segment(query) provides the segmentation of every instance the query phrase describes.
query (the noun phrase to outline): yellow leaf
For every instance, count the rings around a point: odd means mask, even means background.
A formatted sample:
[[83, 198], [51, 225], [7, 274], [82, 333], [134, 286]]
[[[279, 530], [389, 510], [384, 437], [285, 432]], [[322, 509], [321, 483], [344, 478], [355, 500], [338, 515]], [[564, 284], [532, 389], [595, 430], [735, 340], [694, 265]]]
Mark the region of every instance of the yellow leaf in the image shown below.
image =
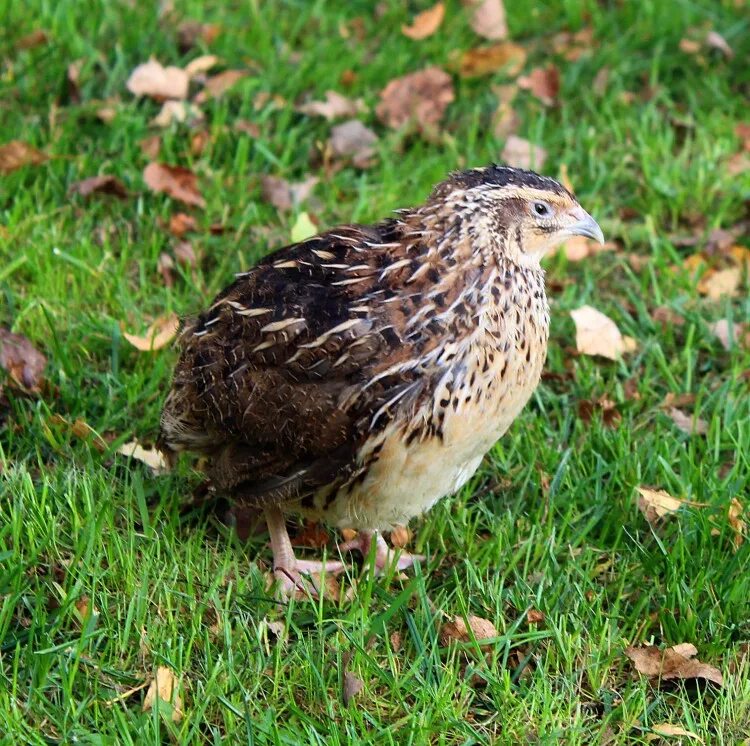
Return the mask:
[[179, 320], [176, 314], [170, 313], [155, 320], [148, 329], [145, 335], [141, 336], [135, 335], [125, 332], [122, 333], [126, 340], [140, 351], [152, 351], [160, 349], [169, 343], [175, 336], [179, 327]]
[[143, 704], [142, 710], [146, 712], [158, 706], [158, 702], [162, 701], [172, 705], [171, 719], [175, 722], [179, 722], [182, 718], [183, 714], [182, 709], [182, 700], [177, 691], [179, 686], [179, 682], [172, 670], [165, 666], [158, 666], [156, 676], [152, 681], [146, 694]]
[[705, 743], [698, 735], [679, 726], [668, 723], [662, 723], [651, 726], [653, 733], [646, 737], [649, 740], [654, 740], [658, 737], [681, 736], [685, 736], [695, 740], [702, 744]]

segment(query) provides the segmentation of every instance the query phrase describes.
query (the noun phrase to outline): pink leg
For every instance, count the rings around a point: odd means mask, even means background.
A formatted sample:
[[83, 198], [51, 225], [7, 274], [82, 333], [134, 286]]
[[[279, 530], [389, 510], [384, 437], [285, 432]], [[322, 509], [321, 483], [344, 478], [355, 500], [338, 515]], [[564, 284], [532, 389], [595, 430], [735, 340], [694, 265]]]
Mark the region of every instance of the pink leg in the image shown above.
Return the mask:
[[[273, 568], [274, 576], [278, 583], [280, 592], [284, 597], [291, 597], [300, 592], [318, 597], [322, 582], [323, 573], [338, 574], [346, 568], [342, 562], [334, 561], [325, 562], [306, 560], [300, 560], [295, 557], [282, 512], [275, 506], [264, 511], [269, 532], [273, 556]], [[310, 576], [303, 579], [303, 575]]]
[[403, 550], [391, 550], [381, 535], [377, 531], [360, 530], [353, 539], [339, 545], [339, 551], [359, 550], [365, 558], [369, 557], [373, 540], [375, 543], [375, 550], [374, 567], [376, 575], [381, 575], [395, 563], [396, 569], [402, 570], [413, 566], [416, 560], [425, 560], [424, 555], [413, 555]]

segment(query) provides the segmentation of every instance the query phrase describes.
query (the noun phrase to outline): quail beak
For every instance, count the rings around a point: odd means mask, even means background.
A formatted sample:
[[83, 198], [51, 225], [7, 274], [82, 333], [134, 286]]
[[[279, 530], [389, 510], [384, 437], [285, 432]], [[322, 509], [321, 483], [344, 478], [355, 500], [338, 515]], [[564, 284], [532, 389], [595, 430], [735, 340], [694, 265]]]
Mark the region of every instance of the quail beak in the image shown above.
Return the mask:
[[576, 211], [576, 217], [579, 217], [578, 221], [569, 226], [565, 232], [572, 236], [581, 236], [597, 240], [600, 244], [604, 244], [604, 238], [602, 230], [596, 221], [587, 213], [581, 209]]

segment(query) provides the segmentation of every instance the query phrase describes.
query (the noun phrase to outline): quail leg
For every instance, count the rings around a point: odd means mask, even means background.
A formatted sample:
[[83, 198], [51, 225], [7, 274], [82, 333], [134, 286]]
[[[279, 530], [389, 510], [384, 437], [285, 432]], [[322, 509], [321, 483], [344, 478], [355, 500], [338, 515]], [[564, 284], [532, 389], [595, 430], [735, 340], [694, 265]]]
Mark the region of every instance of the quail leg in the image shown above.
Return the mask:
[[375, 542], [374, 572], [378, 576], [383, 575], [393, 564], [395, 559], [395, 565], [398, 570], [406, 569], [414, 565], [415, 561], [426, 559], [423, 555], [411, 554], [403, 550], [399, 551], [390, 549], [382, 536], [378, 531], [360, 530], [352, 540], [339, 544], [339, 551], [347, 551], [358, 550], [367, 559], [371, 550], [372, 542]]
[[282, 512], [276, 507], [264, 509], [273, 555], [273, 571], [280, 593], [287, 598], [294, 596], [300, 591], [318, 598], [322, 584], [323, 572], [335, 574], [342, 573], [346, 566], [340, 561], [326, 561], [300, 560], [295, 557]]

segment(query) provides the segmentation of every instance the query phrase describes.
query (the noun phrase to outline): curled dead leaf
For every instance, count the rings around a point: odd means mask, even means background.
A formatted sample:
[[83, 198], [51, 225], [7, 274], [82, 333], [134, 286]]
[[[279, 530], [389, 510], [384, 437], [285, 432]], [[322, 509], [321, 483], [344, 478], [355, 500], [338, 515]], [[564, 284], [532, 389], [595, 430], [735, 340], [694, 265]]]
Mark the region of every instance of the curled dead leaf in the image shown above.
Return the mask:
[[288, 211], [298, 206], [308, 198], [319, 181], [318, 177], [311, 176], [300, 182], [293, 183], [279, 177], [264, 175], [261, 179], [263, 198], [279, 210]]
[[211, 45], [216, 39], [221, 31], [221, 27], [217, 24], [202, 23], [194, 20], [186, 20], [178, 26], [177, 33], [179, 48], [183, 53], [188, 51], [196, 45], [198, 41], [202, 41], [207, 45]]
[[501, 155], [504, 162], [508, 165], [517, 168], [542, 170], [547, 157], [547, 151], [543, 148], [515, 135], [511, 134], [507, 139]]
[[197, 256], [191, 244], [187, 241], [179, 241], [174, 247], [173, 251], [175, 259], [179, 264], [189, 267], [193, 267], [197, 265]]
[[719, 686], [723, 686], [723, 676], [719, 670], [694, 658], [698, 651], [691, 643], [685, 643], [661, 650], [654, 646], [629, 647], [624, 650], [625, 654], [632, 662], [638, 672], [659, 682], [681, 679], [701, 679], [713, 682]]
[[343, 688], [342, 697], [345, 705], [348, 705], [351, 700], [358, 694], [361, 692], [364, 687], [363, 681], [347, 670], [344, 675]]
[[680, 409], [676, 407], [669, 407], [667, 413], [677, 427], [682, 431], [691, 435], [703, 435], [707, 434], [709, 427], [708, 422], [696, 416], [691, 416]]
[[407, 526], [395, 526], [390, 533], [390, 541], [393, 547], [398, 548], [405, 548], [408, 544], [411, 538], [411, 533]]
[[39, 393], [44, 382], [43, 374], [47, 363], [47, 357], [37, 350], [34, 346], [25, 336], [14, 333], [4, 327], [0, 327], [0, 368], [6, 371], [12, 380], [24, 390], [33, 393]]
[[168, 465], [163, 453], [159, 450], [155, 448], [145, 448], [136, 440], [132, 440], [120, 446], [117, 450], [118, 453], [127, 457], [135, 459], [145, 464], [152, 470], [154, 474], [159, 474], [168, 471]]
[[142, 711], [146, 712], [159, 707], [160, 701], [171, 706], [171, 720], [177, 724], [183, 717], [183, 704], [179, 692], [180, 682], [171, 669], [165, 666], [158, 666], [156, 675], [150, 684], [143, 702]]
[[188, 232], [197, 230], [197, 226], [195, 218], [185, 213], [180, 212], [170, 216], [169, 229], [172, 234], [180, 238]]
[[579, 400], [577, 407], [578, 416], [586, 423], [590, 423], [596, 413], [600, 413], [603, 426], [609, 428], [614, 428], [618, 426], [622, 418], [615, 402], [610, 399], [605, 395], [603, 395], [597, 399], [585, 400]]
[[474, 7], [470, 21], [471, 28], [480, 36], [489, 40], [497, 41], [506, 39], [508, 35], [508, 29], [505, 9], [502, 0], [473, 0]]
[[458, 67], [461, 77], [471, 78], [503, 72], [507, 77], [513, 77], [519, 74], [525, 64], [527, 56], [526, 50], [519, 45], [508, 41], [504, 41], [494, 45], [466, 50], [459, 58]]
[[624, 353], [633, 351], [636, 347], [635, 340], [629, 337], [623, 336], [614, 322], [607, 316], [591, 306], [585, 305], [570, 312], [576, 327], [576, 347], [580, 353], [593, 356], [601, 356], [613, 360], [619, 359]]
[[706, 43], [709, 47], [720, 51], [727, 59], [731, 59], [736, 55], [723, 36], [714, 30], [708, 32], [706, 39]]
[[404, 35], [413, 40], [421, 40], [427, 38], [435, 33], [442, 23], [445, 13], [445, 7], [443, 2], [439, 2], [430, 8], [416, 15], [413, 21], [410, 25], [402, 25], [401, 30]]
[[735, 534], [733, 540], [735, 551], [743, 543], [746, 527], [746, 523], [742, 517], [744, 510], [742, 503], [736, 498], [732, 498], [728, 510], [728, 522]]
[[721, 319], [716, 322], [709, 325], [711, 332], [718, 338], [725, 350], [730, 350], [738, 344], [750, 349], [750, 324], [739, 322], [731, 322], [727, 319]]
[[175, 313], [170, 313], [156, 319], [149, 327], [143, 336], [134, 335], [123, 331], [123, 335], [128, 342], [142, 352], [148, 352], [158, 350], [167, 345], [175, 336], [179, 328], [179, 319]]
[[444, 623], [440, 630], [441, 645], [447, 646], [452, 641], [465, 643], [475, 640], [479, 643], [481, 648], [486, 651], [493, 643], [480, 644], [484, 640], [499, 637], [499, 632], [493, 623], [486, 619], [473, 615], [469, 615], [466, 620], [456, 615], [451, 622]]
[[48, 157], [40, 151], [26, 143], [18, 140], [13, 140], [0, 146], [0, 173], [7, 174], [20, 168], [27, 165], [38, 165], [48, 160]]
[[328, 90], [325, 94], [325, 101], [312, 101], [298, 106], [296, 110], [301, 113], [312, 116], [323, 116], [326, 120], [331, 121], [337, 118], [348, 117], [353, 117], [362, 112], [365, 108], [361, 100], [356, 101], [348, 98], [332, 90]]
[[645, 738], [649, 741], [661, 738], [675, 736], [685, 736], [702, 744], [705, 742], [698, 735], [680, 726], [668, 723], [659, 723], [651, 726], [652, 733]]
[[205, 73], [219, 63], [219, 58], [215, 55], [209, 54], [207, 55], [202, 55], [192, 60], [185, 67], [185, 71], [190, 79]]
[[415, 125], [421, 132], [438, 126], [447, 107], [455, 98], [451, 76], [441, 69], [433, 66], [390, 81], [380, 94], [381, 101], [376, 108], [376, 113], [383, 123], [392, 128], [398, 129], [407, 125]]
[[168, 100], [164, 102], [160, 111], [151, 122], [152, 125], [163, 128], [170, 126], [173, 123], [187, 123], [192, 126], [203, 121], [204, 115], [200, 108], [194, 104], [186, 101]]
[[709, 270], [702, 276], [697, 285], [698, 292], [713, 300], [717, 300], [724, 296], [735, 297], [738, 295], [738, 291], [742, 277], [742, 270], [738, 267], [731, 267], [721, 270]]
[[528, 75], [519, 77], [517, 81], [519, 88], [529, 91], [544, 104], [550, 106], [554, 104], [559, 93], [560, 87], [560, 73], [556, 66], [549, 65], [543, 68], [539, 67], [533, 69]]
[[205, 202], [198, 189], [196, 175], [189, 169], [177, 166], [154, 162], [147, 165], [143, 173], [143, 177], [146, 184], [153, 192], [164, 193], [173, 198], [186, 204], [201, 207], [205, 207]]
[[218, 98], [239, 81], [248, 75], [248, 71], [238, 70], [227, 70], [207, 79], [203, 90], [195, 96], [194, 101], [197, 104], [202, 104], [212, 98]]
[[77, 194], [83, 197], [87, 197], [93, 194], [108, 194], [123, 199], [128, 198], [128, 193], [125, 187], [120, 180], [111, 175], [103, 175], [101, 176], [90, 177], [74, 183], [70, 186], [69, 191], [72, 194]]
[[329, 143], [332, 153], [336, 156], [342, 158], [351, 158], [353, 165], [359, 168], [366, 168], [371, 165], [376, 152], [375, 147], [378, 141], [377, 135], [373, 131], [358, 120], [350, 120], [332, 128]]
[[673, 497], [664, 490], [657, 490], [646, 487], [638, 487], [636, 488], [640, 496], [638, 500], [638, 507], [644, 515], [647, 521], [653, 525], [666, 516], [675, 513], [684, 505], [700, 505]]
[[190, 78], [186, 70], [173, 66], [165, 67], [152, 57], [148, 62], [138, 65], [132, 72], [126, 84], [129, 91], [137, 96], [147, 96], [157, 100], [174, 99], [187, 99]]

